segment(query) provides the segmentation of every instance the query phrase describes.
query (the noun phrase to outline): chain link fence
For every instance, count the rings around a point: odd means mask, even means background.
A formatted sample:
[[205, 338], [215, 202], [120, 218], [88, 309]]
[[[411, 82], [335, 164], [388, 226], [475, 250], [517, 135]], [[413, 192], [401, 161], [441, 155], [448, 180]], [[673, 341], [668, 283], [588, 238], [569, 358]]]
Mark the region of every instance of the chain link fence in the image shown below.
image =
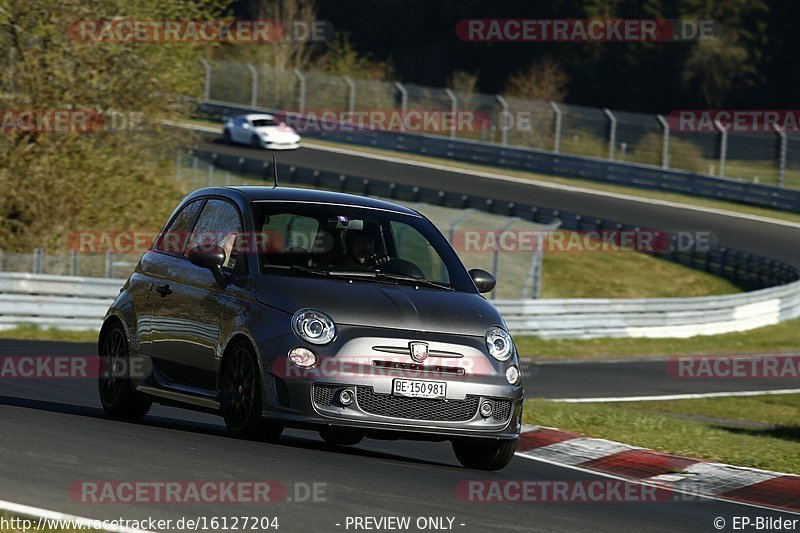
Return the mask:
[[[783, 187], [800, 188], [800, 135], [779, 132], [753, 133], [735, 133], [713, 129], [709, 131], [685, 131], [661, 116], [454, 90], [388, 81], [369, 80], [297, 70], [278, 70], [266, 67], [221, 62], [213, 64], [205, 63], [205, 99], [270, 109], [304, 112], [336, 112], [373, 111], [384, 114], [397, 112], [403, 117], [413, 112], [432, 114], [451, 113], [457, 117], [470, 117], [462, 123], [443, 125], [423, 122], [414, 132], [642, 164]], [[400, 121], [386, 128], [407, 131], [407, 122]]]

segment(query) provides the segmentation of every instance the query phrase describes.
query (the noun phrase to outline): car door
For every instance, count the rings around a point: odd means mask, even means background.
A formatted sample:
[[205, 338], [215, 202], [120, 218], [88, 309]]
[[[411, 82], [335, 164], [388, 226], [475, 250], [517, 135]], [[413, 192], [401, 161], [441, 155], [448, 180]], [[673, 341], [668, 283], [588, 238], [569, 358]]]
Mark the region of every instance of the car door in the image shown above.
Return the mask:
[[132, 278], [141, 289], [136, 291], [134, 302], [137, 318], [137, 339], [136, 346], [137, 352], [151, 358], [154, 339], [152, 329], [152, 319], [154, 308], [163, 296], [159, 293], [169, 284], [168, 276], [168, 265], [171, 255], [181, 256], [188, 242], [189, 235], [205, 203], [205, 199], [198, 199], [188, 203], [175, 213], [151, 248], [141, 258], [137, 271]]
[[188, 258], [188, 253], [193, 247], [201, 245], [219, 245], [227, 252], [223, 270], [231, 274], [238, 268], [246, 267], [243, 259], [237, 268], [238, 255], [234, 245], [236, 237], [242, 233], [242, 220], [238, 208], [226, 199], [212, 197], [206, 201], [185, 247], [180, 255], [168, 255], [165, 261], [166, 275], [154, 308], [151, 323], [152, 336], [151, 351], [154, 363], [163, 384], [209, 392], [214, 391], [216, 387], [217, 348], [220, 340], [220, 324], [228, 302], [226, 289], [218, 284], [210, 270], [192, 264]]

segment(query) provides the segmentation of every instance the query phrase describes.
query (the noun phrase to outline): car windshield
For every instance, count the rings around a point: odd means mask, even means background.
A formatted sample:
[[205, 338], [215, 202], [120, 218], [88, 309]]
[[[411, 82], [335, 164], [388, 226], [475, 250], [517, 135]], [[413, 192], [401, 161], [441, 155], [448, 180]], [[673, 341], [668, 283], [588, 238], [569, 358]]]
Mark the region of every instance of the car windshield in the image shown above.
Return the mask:
[[262, 272], [281, 275], [324, 276], [357, 279], [379, 283], [410, 284], [427, 287], [471, 292], [475, 291], [466, 271], [451, 247], [431, 223], [423, 217], [384, 210], [331, 204], [279, 202], [254, 202], [253, 207], [256, 231], [259, 242], [259, 260]]
[[252, 120], [253, 127], [259, 128], [260, 127], [273, 126], [277, 125], [274, 119], [254, 119], [256, 120]]

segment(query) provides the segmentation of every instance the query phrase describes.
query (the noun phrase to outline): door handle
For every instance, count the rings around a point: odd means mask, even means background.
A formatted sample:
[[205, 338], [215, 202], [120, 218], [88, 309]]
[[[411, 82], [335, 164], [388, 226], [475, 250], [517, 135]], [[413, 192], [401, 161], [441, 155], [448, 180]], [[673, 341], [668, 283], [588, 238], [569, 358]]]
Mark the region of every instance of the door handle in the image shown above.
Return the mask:
[[162, 298], [172, 293], [172, 290], [170, 289], [168, 284], [164, 284], [157, 287], [156, 290], [161, 296]]

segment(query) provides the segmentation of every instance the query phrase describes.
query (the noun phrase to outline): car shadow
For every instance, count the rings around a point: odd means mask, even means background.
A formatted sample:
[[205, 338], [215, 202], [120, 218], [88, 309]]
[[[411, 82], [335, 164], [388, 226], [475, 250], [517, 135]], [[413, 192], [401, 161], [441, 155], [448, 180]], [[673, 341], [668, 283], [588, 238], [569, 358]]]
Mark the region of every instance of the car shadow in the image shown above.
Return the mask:
[[[113, 423], [136, 425], [232, 439], [221, 422], [217, 424], [156, 415], [149, 415], [142, 419], [119, 419], [109, 417], [101, 408], [82, 405], [4, 395], [0, 395], [0, 405], [45, 411], [73, 416], [78, 416], [106, 420]], [[240, 439], [272, 446], [323, 451], [344, 455], [358, 456], [425, 465], [461, 468], [453, 464], [427, 460], [367, 449], [359, 446], [344, 446], [330, 445], [318, 438], [292, 435], [284, 435], [276, 441], [268, 441], [264, 439]]]
[[796, 442], [800, 442], [800, 426], [784, 426], [780, 425], [764, 428], [742, 428], [717, 425], [715, 427], [733, 434], [754, 436], [759, 437], [767, 437]]

